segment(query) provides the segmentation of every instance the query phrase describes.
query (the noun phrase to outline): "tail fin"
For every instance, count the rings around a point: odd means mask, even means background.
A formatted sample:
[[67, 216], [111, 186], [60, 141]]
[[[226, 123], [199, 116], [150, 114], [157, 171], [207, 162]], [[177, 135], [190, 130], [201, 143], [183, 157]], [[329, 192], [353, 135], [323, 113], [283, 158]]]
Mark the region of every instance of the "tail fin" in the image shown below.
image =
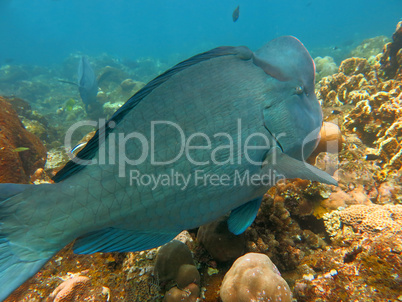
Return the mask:
[[0, 241], [0, 301], [4, 300], [16, 289], [27, 280], [40, 270], [40, 269], [49, 259], [42, 259], [31, 261], [21, 260], [18, 256], [14, 254], [10, 246], [10, 242], [5, 238], [1, 238]]
[[30, 189], [37, 186], [31, 185], [9, 184], [0, 184], [0, 302], [5, 299], [18, 287], [37, 272], [46, 263], [53, 253], [44, 253], [29, 245], [30, 241], [25, 239], [27, 234], [26, 229], [30, 227], [22, 221], [29, 218], [23, 216], [18, 218], [22, 208], [27, 206], [26, 202], [24, 201], [25, 197], [32, 193]]

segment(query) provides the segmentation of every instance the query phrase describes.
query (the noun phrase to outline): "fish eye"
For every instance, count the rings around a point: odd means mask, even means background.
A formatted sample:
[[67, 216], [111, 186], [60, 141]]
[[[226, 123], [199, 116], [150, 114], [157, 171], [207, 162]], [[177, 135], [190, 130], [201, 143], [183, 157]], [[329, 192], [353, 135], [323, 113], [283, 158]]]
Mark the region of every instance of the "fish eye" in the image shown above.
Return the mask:
[[303, 93], [304, 92], [304, 88], [301, 84], [299, 87], [298, 85], [295, 89], [295, 94], [299, 95]]

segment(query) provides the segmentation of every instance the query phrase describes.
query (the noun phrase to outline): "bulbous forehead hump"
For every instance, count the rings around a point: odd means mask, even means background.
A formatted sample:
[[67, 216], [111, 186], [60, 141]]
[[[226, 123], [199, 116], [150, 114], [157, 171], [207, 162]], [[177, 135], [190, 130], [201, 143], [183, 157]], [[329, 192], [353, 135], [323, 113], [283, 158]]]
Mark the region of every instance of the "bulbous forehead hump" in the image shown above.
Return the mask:
[[314, 62], [304, 45], [296, 38], [291, 36], [284, 36], [275, 39], [267, 43], [255, 52], [254, 59], [255, 64], [261, 67], [269, 75], [281, 81], [297, 80], [302, 82], [306, 88], [314, 88], [306, 86], [314, 86], [315, 68]]

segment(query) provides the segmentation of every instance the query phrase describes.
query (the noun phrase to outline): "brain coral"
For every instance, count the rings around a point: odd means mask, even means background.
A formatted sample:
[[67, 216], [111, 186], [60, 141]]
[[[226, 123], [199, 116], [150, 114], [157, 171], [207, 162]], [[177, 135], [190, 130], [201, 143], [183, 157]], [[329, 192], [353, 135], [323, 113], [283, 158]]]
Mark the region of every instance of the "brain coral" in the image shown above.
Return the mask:
[[285, 280], [281, 277], [279, 271], [266, 254], [253, 253], [249, 253], [237, 259], [224, 277], [220, 291], [220, 296], [223, 302], [242, 302], [257, 301], [288, 302], [292, 301], [292, 294], [288, 285]]
[[402, 232], [402, 205], [353, 205], [339, 212], [340, 218], [343, 223], [350, 225], [362, 232], [375, 233], [382, 231], [388, 231], [394, 233]]

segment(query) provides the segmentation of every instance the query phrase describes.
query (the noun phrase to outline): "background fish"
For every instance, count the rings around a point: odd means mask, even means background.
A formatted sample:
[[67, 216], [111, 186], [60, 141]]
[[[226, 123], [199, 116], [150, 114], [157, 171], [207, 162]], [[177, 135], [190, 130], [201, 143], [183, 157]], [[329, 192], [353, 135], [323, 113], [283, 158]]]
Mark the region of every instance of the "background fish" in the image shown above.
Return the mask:
[[83, 55], [79, 62], [78, 71], [78, 87], [80, 95], [82, 100], [85, 105], [86, 110], [88, 111], [89, 106], [92, 106], [97, 103], [97, 98], [96, 100], [98, 89], [98, 85], [95, 74], [89, 63], [88, 58]]
[[232, 14], [232, 18], [233, 22], [236, 22], [238, 20], [239, 16], [239, 6], [237, 6], [235, 10], [234, 10]]
[[[194, 181], [198, 173], [227, 176], [234, 180], [236, 173], [248, 173], [273, 181], [273, 173], [292, 178], [296, 177], [337, 184], [330, 176], [303, 161], [314, 149], [318, 141], [318, 132], [322, 124], [322, 112], [314, 92], [314, 63], [304, 46], [294, 37], [281, 37], [270, 42], [254, 53], [246, 47], [220, 47], [198, 55], [180, 63], [153, 80], [126, 102], [112, 117], [106, 127], [100, 128], [83, 149], [54, 178], [55, 184], [32, 185], [0, 184], [0, 300], [4, 299], [16, 288], [35, 273], [58, 251], [77, 237], [74, 247], [75, 253], [84, 253], [145, 250], [168, 242], [184, 229], [193, 228], [212, 221], [231, 211], [228, 222], [229, 228], [235, 235], [243, 232], [255, 218], [263, 195], [270, 187], [264, 184], [201, 185]], [[149, 186], [134, 184], [129, 176], [133, 170], [150, 175], [168, 174], [173, 170], [192, 178], [187, 187], [160, 185], [153, 189]], [[183, 156], [169, 162], [182, 147], [182, 134], [187, 138], [200, 131], [210, 138], [210, 148], [192, 149], [189, 153], [191, 158]], [[154, 140], [153, 159], [149, 155], [142, 161], [137, 160], [143, 153], [144, 141], [129, 136], [133, 133], [149, 142]], [[220, 133], [226, 133], [236, 146], [244, 144], [251, 136], [253, 145], [267, 147], [246, 149], [240, 148], [227, 149], [228, 141]], [[152, 133], [150, 125], [152, 121], [170, 121], [170, 126], [164, 125]], [[205, 137], [196, 137], [191, 144], [205, 146]], [[116, 153], [120, 157], [102, 163], [102, 158], [111, 159]], [[94, 160], [92, 165], [83, 165], [84, 160]], [[210, 160], [212, 155], [220, 164], [215, 164]], [[173, 123], [182, 129], [183, 133], [178, 132]], [[168, 162], [163, 165], [154, 164], [161, 161]], [[193, 161], [204, 162], [201, 166]], [[81, 65], [86, 65], [84, 58]]]
[[89, 63], [87, 57], [83, 56], [80, 59], [78, 66], [78, 81], [77, 83], [69, 81], [63, 80], [58, 80], [61, 82], [78, 86], [79, 93], [82, 100], [85, 106], [86, 111], [93, 109], [100, 106], [95, 106], [98, 104], [97, 101], [98, 83], [94, 72]]

